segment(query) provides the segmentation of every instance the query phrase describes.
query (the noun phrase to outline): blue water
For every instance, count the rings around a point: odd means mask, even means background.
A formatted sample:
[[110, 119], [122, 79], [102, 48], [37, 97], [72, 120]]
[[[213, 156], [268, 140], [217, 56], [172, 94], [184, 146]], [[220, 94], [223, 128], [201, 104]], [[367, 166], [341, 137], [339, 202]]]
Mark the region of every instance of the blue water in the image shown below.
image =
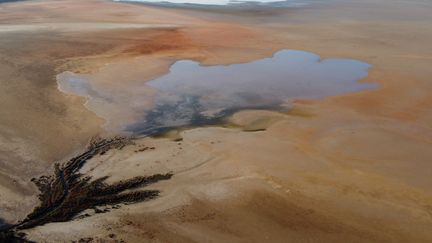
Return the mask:
[[268, 6], [272, 5], [279, 6], [287, 6], [291, 7], [296, 6], [302, 6], [306, 4], [304, 0], [113, 0], [119, 2], [132, 2], [152, 4], [163, 5], [168, 5], [181, 6], [179, 5], [188, 6], [239, 6], [243, 5], [264, 6]]
[[321, 60], [319, 56], [309, 52], [290, 50], [284, 50], [278, 52], [271, 57], [243, 64], [204, 66], [197, 62], [189, 60], [177, 61], [170, 69], [170, 73], [149, 82], [146, 84], [162, 91], [161, 96], [186, 96], [195, 96], [208, 97], [200, 102], [208, 106], [220, 107], [214, 103], [224, 102], [223, 107], [231, 105], [240, 106], [248, 106], [252, 96], [255, 104], [278, 103], [289, 98], [317, 98], [351, 92], [375, 87], [375, 84], [362, 83], [356, 82], [367, 76], [370, 65], [360, 61], [348, 59], [329, 59]]
[[0, 3], [14, 2], [23, 1], [27, 1], [25, 0], [0, 0]]
[[[315, 99], [376, 88], [377, 84], [358, 82], [367, 76], [370, 65], [360, 61], [349, 59], [322, 59], [317, 55], [309, 52], [293, 50], [281, 50], [271, 57], [241, 64], [204, 66], [197, 62], [189, 60], [181, 60], [174, 63], [167, 74], [150, 81], [143, 81], [135, 87], [126, 86], [100, 87], [95, 86], [84, 76], [65, 72], [59, 79], [59, 89], [65, 92], [87, 97], [89, 109], [107, 120], [121, 121], [118, 110], [125, 117], [131, 117], [137, 114], [141, 114], [133, 122], [129, 120], [123, 124], [123, 129], [136, 133], [143, 133], [150, 130], [159, 128], [211, 123], [236, 111], [244, 109], [283, 109], [289, 105], [290, 100], [297, 98], [308, 99]], [[149, 88], [155, 90], [157, 95], [151, 97], [147, 96]], [[153, 107], [148, 107], [148, 99], [152, 99]]]

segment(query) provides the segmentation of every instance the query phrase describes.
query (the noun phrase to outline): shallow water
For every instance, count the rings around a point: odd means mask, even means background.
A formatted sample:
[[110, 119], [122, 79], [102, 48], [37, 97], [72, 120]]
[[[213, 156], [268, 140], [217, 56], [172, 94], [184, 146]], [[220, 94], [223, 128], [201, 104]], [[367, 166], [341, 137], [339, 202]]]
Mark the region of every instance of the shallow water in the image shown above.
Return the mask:
[[200, 5], [211, 6], [209, 5], [218, 6], [222, 6], [245, 5], [264, 5], [275, 4], [279, 6], [300, 6], [305, 5], [304, 0], [247, 0], [113, 0], [119, 2], [129, 2], [148, 3], [152, 4], [173, 5]]
[[[204, 66], [197, 62], [189, 60], [181, 60], [172, 65], [169, 73], [150, 81], [144, 81], [136, 87], [125, 87], [119, 86], [113, 89], [97, 88], [91, 83], [91, 79], [70, 73], [59, 77], [58, 81], [60, 90], [82, 96], [88, 97], [89, 108], [107, 120], [122, 119], [116, 109], [120, 109], [124, 112], [141, 113], [134, 121], [129, 120], [122, 124], [121, 129], [135, 133], [147, 133], [161, 128], [212, 123], [235, 111], [245, 109], [281, 109], [288, 104], [290, 99], [301, 98], [320, 98], [375, 88], [376, 84], [357, 82], [367, 76], [370, 65], [366, 63], [349, 59], [327, 59], [321, 60], [319, 56], [308, 52], [292, 50], [283, 50], [276, 53], [271, 57], [243, 64]], [[146, 99], [152, 99], [154, 105], [149, 108], [148, 104], [140, 106]], [[146, 96], [145, 91], [149, 89], [156, 90], [156, 95]]]
[[[253, 2], [262, 3], [277, 2], [281, 0], [250, 0], [246, 1], [236, 0], [189, 0], [129, 0], [127, 1], [143, 2], [156, 3], [160, 3], [167, 2], [165, 3], [185, 4], [193, 4], [214, 5], [223, 5], [239, 3], [246, 2]], [[118, 1], [125, 1], [123, 0], [115, 0]]]
[[0, 0], [0, 5], [2, 3], [13, 2], [22, 1], [26, 1], [24, 0]]

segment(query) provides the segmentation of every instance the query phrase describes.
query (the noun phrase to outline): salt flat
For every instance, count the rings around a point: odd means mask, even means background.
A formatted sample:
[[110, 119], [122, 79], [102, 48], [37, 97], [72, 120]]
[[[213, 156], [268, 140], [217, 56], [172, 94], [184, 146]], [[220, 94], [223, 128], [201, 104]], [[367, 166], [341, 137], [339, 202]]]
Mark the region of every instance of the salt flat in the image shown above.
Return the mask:
[[[79, 171], [93, 180], [107, 176], [106, 183], [110, 185], [139, 176], [173, 172], [173, 178], [148, 187], [160, 191], [160, 196], [156, 199], [134, 204], [122, 204], [88, 209], [67, 222], [54, 222], [21, 231], [30, 240], [45, 242], [76, 241], [90, 238], [94, 241], [158, 242], [201, 242], [216, 241], [239, 242], [429, 242], [432, 238], [430, 230], [432, 223], [431, 159], [432, 129], [430, 68], [432, 54], [428, 44], [432, 42], [430, 3], [423, 1], [374, 0], [356, 1], [329, 0], [301, 8], [223, 9], [170, 8], [108, 1], [93, 0], [89, 1], [27, 1], [0, 5], [0, 24], [15, 26], [73, 23], [73, 31], [37, 29], [30, 31], [3, 32], [0, 41], [0, 193], [0, 222], [12, 224], [21, 220], [38, 205], [37, 190], [30, 178], [54, 174], [54, 162], [64, 162], [86, 150], [86, 144], [96, 135], [110, 137], [118, 134], [103, 128], [104, 120], [86, 108], [86, 98], [73, 94], [65, 94], [58, 89], [57, 75], [67, 72], [91, 77], [93, 84], [122, 90], [168, 75], [173, 64], [180, 60], [190, 60], [205, 67], [249, 63], [266, 58], [281, 49], [301, 50], [318, 55], [322, 59], [351, 59], [370, 65], [367, 75], [356, 81], [363, 85], [379, 84], [375, 88], [311, 99], [295, 97], [289, 101], [290, 109], [284, 111], [244, 109], [228, 116], [222, 125], [177, 128], [157, 137], [134, 138], [131, 144], [95, 155]], [[96, 23], [102, 28], [86, 28], [83, 23]], [[109, 29], [98, 24], [104, 22], [116, 25]], [[154, 107], [156, 99], [150, 99], [146, 107]], [[133, 28], [134, 25], [149, 25], [155, 28]], [[156, 97], [157, 92], [150, 90], [146, 95]], [[106, 209], [110, 212], [97, 213]]]

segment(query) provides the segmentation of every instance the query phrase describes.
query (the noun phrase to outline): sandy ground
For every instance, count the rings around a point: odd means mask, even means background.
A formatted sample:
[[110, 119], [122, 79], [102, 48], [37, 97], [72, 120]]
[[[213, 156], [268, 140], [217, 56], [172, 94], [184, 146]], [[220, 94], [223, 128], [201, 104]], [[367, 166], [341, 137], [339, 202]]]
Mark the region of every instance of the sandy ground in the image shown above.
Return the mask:
[[[0, 70], [2, 77], [0, 129], [2, 165], [0, 187], [2, 195], [0, 217], [13, 221], [24, 215], [36, 202], [28, 181], [29, 177], [40, 174], [58, 160], [78, 149], [92, 136], [101, 132], [100, 126], [103, 122], [85, 109], [83, 99], [58, 93], [54, 75], [66, 70], [91, 74], [110, 85], [115, 85], [121, 77], [122, 86], [139, 78], [151, 78], [164, 73], [173, 61], [180, 58], [197, 59], [207, 64], [243, 62], [266, 56], [280, 48], [299, 49], [313, 52], [325, 57], [341, 57], [362, 60], [374, 65], [366, 82], [378, 82], [380, 89], [318, 100], [296, 100], [292, 111], [285, 114], [259, 111], [244, 111], [232, 116], [232, 128], [208, 127], [178, 132], [183, 140], [143, 138], [121, 151], [111, 151], [92, 160], [82, 171], [95, 177], [109, 175], [112, 182], [133, 176], [172, 171], [175, 175], [171, 180], [153, 185], [162, 191], [161, 197], [150, 202], [124, 206], [111, 212], [69, 222], [49, 224], [27, 231], [29, 238], [43, 242], [61, 242], [90, 237], [102, 241], [124, 240], [128, 242], [263, 242], [428, 242], [432, 240], [432, 207], [431, 176], [432, 172], [431, 87], [432, 51], [428, 48], [432, 40], [432, 5], [425, 1], [334, 1], [298, 9], [236, 14], [230, 11], [199, 11], [141, 7], [135, 5], [106, 3], [101, 1], [45, 2], [0, 5], [0, 24], [27, 25], [26, 13], [38, 13], [33, 22], [97, 22], [146, 24], [145, 29], [71, 30], [23, 37], [29, 30], [9, 33], [0, 39]], [[156, 150], [137, 152], [140, 145], [155, 146]], [[177, 26], [148, 29], [148, 24], [164, 24]], [[128, 75], [124, 79], [119, 69], [125, 70]]]
[[[71, 95], [65, 95], [57, 90], [56, 75], [65, 71], [94, 74], [96, 81], [100, 80], [112, 85], [126, 85], [137, 80], [150, 79], [168, 71], [169, 65], [177, 59], [183, 58], [200, 59], [208, 56], [213, 60], [218, 59], [209, 51], [215, 45], [232, 49], [238, 48], [243, 45], [237, 39], [246, 39], [253, 36], [253, 31], [246, 27], [228, 23], [214, 23], [185, 15], [149, 8], [98, 1], [79, 2], [75, 1], [33, 1], [14, 4], [1, 4], [0, 9], [0, 30], [2, 37], [0, 41], [0, 68], [2, 76], [0, 131], [1, 168], [0, 175], [2, 195], [8, 200], [2, 200], [1, 205], [0, 217], [12, 222], [22, 219], [37, 203], [35, 196], [37, 192], [29, 179], [40, 175], [51, 169], [54, 161], [61, 161], [82, 149], [92, 136], [99, 135], [110, 136], [101, 127], [105, 122], [84, 108], [85, 99]], [[256, 47], [257, 43], [250, 42], [241, 53], [249, 55], [248, 45]], [[237, 33], [238, 37], [225, 38], [233, 32]], [[195, 37], [207, 35], [205, 39]], [[218, 42], [210, 42], [211, 37]], [[222, 35], [219, 30], [227, 31]]]

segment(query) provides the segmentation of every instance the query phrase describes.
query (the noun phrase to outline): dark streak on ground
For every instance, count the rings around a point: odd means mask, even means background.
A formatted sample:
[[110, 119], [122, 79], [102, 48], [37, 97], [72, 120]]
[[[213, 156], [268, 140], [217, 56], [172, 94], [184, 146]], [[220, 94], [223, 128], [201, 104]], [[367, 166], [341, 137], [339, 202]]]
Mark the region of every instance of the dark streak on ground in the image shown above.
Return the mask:
[[142, 121], [128, 126], [126, 130], [138, 136], [156, 136], [174, 129], [189, 128], [203, 126], [207, 126], [222, 125], [226, 124], [226, 118], [239, 111], [248, 109], [253, 110], [262, 110], [283, 111], [287, 109], [279, 104], [271, 104], [256, 106], [241, 106], [224, 109], [210, 116], [204, 114], [207, 109], [200, 104], [200, 97], [187, 96], [175, 103], [163, 103], [159, 104], [152, 110], [148, 112], [142, 120]]
[[73, 219], [80, 213], [87, 209], [95, 208], [99, 206], [116, 205], [122, 203], [134, 203], [141, 202], [153, 199], [159, 195], [160, 191], [156, 190], [136, 190], [129, 192], [124, 191], [144, 187], [162, 180], [167, 180], [172, 177], [172, 173], [162, 174], [157, 174], [145, 177], [137, 177], [127, 180], [118, 182], [110, 185], [105, 182], [108, 177], [103, 177], [92, 181], [91, 177], [82, 175], [79, 171], [87, 161], [99, 154], [103, 154], [112, 149], [121, 149], [128, 145], [133, 144], [130, 139], [122, 138], [108, 139], [97, 139], [90, 144], [86, 151], [78, 156], [71, 159], [63, 165], [55, 164], [55, 174], [52, 176], [43, 176], [38, 179], [32, 179], [40, 191], [39, 197], [41, 204], [37, 207], [22, 221], [14, 225], [7, 225], [0, 220], [3, 229], [0, 228], [0, 242], [28, 242], [23, 234], [18, 231], [22, 229], [27, 229], [53, 222], [65, 222]]

